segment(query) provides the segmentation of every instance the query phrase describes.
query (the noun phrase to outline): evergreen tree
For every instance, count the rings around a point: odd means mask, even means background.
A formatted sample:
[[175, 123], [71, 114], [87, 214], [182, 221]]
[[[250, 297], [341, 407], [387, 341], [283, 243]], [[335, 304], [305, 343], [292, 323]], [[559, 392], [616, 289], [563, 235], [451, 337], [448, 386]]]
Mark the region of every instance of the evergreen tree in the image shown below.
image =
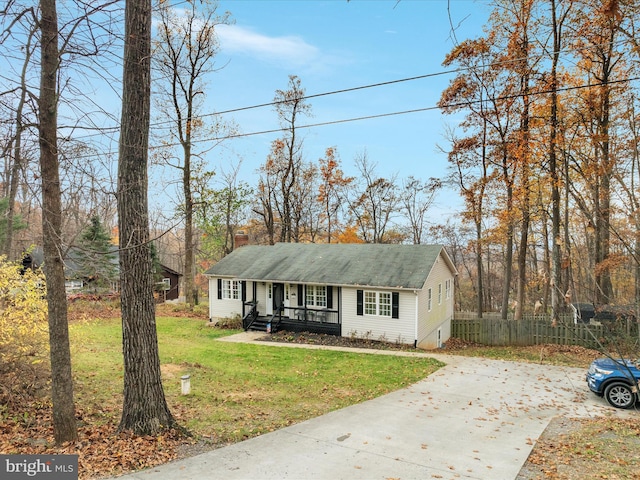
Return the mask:
[[99, 217], [93, 216], [90, 221], [90, 223], [81, 234], [78, 252], [76, 260], [78, 268], [78, 275], [87, 282], [92, 290], [99, 290], [108, 289], [113, 281], [117, 280], [117, 261], [109, 233], [101, 222]]

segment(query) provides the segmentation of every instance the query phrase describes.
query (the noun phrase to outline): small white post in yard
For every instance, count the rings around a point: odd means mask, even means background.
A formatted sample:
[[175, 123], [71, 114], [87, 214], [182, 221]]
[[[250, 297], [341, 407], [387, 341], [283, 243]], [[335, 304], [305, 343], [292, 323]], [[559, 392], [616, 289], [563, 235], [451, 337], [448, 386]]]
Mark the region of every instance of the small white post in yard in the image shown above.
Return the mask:
[[183, 375], [181, 378], [181, 391], [182, 395], [189, 395], [190, 393], [190, 375]]

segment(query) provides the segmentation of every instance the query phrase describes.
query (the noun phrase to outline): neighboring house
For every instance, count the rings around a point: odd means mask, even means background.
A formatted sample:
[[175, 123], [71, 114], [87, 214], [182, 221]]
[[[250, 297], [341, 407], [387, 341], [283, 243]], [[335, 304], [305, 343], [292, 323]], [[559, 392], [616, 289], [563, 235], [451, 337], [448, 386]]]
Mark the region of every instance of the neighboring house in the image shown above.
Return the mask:
[[72, 247], [67, 251], [64, 259], [65, 281], [65, 286], [68, 293], [80, 293], [103, 294], [114, 293], [119, 290], [119, 281], [118, 274], [119, 270], [118, 257], [116, 247], [112, 247], [111, 251], [105, 254], [85, 251], [78, 247]]
[[575, 324], [582, 323], [589, 324], [595, 315], [595, 308], [593, 304], [585, 303], [571, 303], [570, 307], [572, 311]]
[[[90, 293], [92, 288], [91, 281], [84, 276], [79, 265], [77, 250], [72, 248], [67, 254], [64, 261], [65, 271], [65, 286], [67, 294]], [[175, 300], [179, 299], [179, 284], [182, 274], [160, 263], [154, 273], [155, 279], [155, 289], [159, 294], [159, 300]], [[102, 288], [101, 293], [107, 290], [114, 293], [119, 291], [119, 256], [117, 248], [113, 246], [110, 261], [113, 265], [113, 279], [109, 284], [108, 289]], [[43, 264], [43, 253], [41, 247], [36, 247], [29, 255], [25, 254], [23, 261], [23, 268], [40, 268]]]
[[[158, 301], [167, 301], [179, 299], [179, 282], [182, 275], [174, 270], [164, 265], [160, 264], [154, 273], [155, 277], [155, 290]], [[65, 273], [66, 277], [65, 286], [68, 293], [77, 293], [91, 291], [91, 283], [85, 279], [78, 276], [71, 262], [65, 262]], [[115, 293], [120, 291], [119, 277], [110, 284], [110, 291]], [[116, 274], [119, 270], [119, 265], [117, 265]]]
[[210, 321], [241, 315], [245, 329], [307, 331], [404, 343], [427, 349], [440, 347], [449, 337], [454, 308], [453, 280], [457, 272], [450, 258], [441, 245], [325, 244], [280, 243], [272, 246], [246, 246], [236, 249], [204, 273], [209, 277]]
[[589, 303], [571, 303], [570, 307], [573, 313], [574, 323], [596, 324], [609, 323], [620, 321], [625, 323], [636, 322], [636, 305], [601, 305], [597, 307]]
[[[158, 301], [170, 301], [179, 299], [179, 280], [182, 275], [174, 270], [164, 265], [160, 264], [159, 271], [154, 272], [156, 278], [154, 290]], [[66, 290], [68, 294], [84, 292], [89, 288], [90, 292], [90, 284], [85, 279], [76, 277], [67, 277], [65, 281]], [[111, 283], [111, 292], [116, 293], [120, 290], [119, 278]], [[75, 275], [74, 271], [66, 267], [65, 271], [66, 275]]]
[[177, 300], [179, 297], [179, 281], [181, 274], [174, 270], [160, 263], [159, 268], [160, 272], [155, 272], [160, 279], [158, 283], [161, 294], [165, 300]]

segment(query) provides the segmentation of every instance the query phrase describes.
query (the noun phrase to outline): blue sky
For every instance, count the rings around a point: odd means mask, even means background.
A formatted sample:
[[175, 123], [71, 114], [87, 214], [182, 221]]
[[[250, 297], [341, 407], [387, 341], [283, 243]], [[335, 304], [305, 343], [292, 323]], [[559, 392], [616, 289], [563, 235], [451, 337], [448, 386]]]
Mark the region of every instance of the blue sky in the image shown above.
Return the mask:
[[[302, 129], [305, 159], [313, 163], [323, 156], [327, 147], [335, 147], [347, 175], [357, 175], [353, 158], [366, 152], [370, 162], [377, 165], [377, 173], [387, 178], [397, 175], [399, 181], [410, 176], [425, 179], [445, 176], [447, 169], [446, 156], [438, 151], [438, 144], [447, 147], [443, 134], [447, 122], [453, 124], [454, 119], [443, 117], [435, 106], [453, 74], [443, 74], [442, 60], [453, 47], [451, 23], [455, 24], [458, 41], [482, 35], [489, 11], [484, 0], [218, 0], [218, 13], [229, 11], [235, 24], [219, 28], [220, 51], [215, 60], [219, 70], [207, 77], [205, 114], [270, 103], [278, 89], [287, 90], [289, 74], [298, 76], [308, 96], [422, 76], [430, 77], [309, 99], [314, 117], [302, 119], [302, 125], [318, 124], [420, 109], [425, 111]], [[112, 56], [100, 60], [113, 76], [113, 81], [103, 79], [104, 72], [84, 71], [85, 79], [73, 69], [66, 73], [94, 105], [73, 101], [61, 105], [59, 126], [82, 124], [72, 131], [82, 140], [97, 141], [98, 160], [111, 159], [114, 179], [120, 115], [119, 80], [121, 73], [121, 53], [115, 49]], [[257, 183], [257, 170], [267, 157], [271, 143], [280, 133], [249, 134], [279, 129], [277, 115], [271, 106], [222, 115], [224, 120], [235, 122], [246, 137], [231, 139], [206, 153], [209, 168], [226, 172], [241, 159], [240, 177], [252, 185]], [[151, 175], [151, 205], [172, 208], [166, 201], [168, 192], [172, 198], [178, 190], [176, 169], [154, 169]], [[7, 57], [0, 56], [0, 81], [15, 81], [21, 68], [22, 57], [7, 50]], [[438, 197], [441, 216], [460, 205], [456, 192], [447, 191]], [[85, 129], [82, 125], [108, 127], [108, 132]], [[38, 78], [35, 74], [31, 80], [35, 90]], [[73, 92], [65, 91], [66, 99], [73, 99]], [[155, 128], [163, 123], [154, 118]], [[182, 0], [175, 0], [178, 9]]]
[[[453, 46], [450, 21], [457, 25], [456, 36], [459, 41], [480, 36], [489, 12], [484, 3], [468, 0], [322, 0], [220, 0], [218, 12], [229, 11], [236, 24], [219, 28], [221, 49], [215, 63], [224, 67], [212, 76], [207, 85], [207, 110], [223, 111], [272, 102], [276, 89], [286, 90], [290, 73], [299, 76], [307, 94], [311, 95], [444, 72], [442, 61]], [[421, 112], [303, 129], [306, 161], [314, 161], [323, 156], [327, 147], [336, 146], [346, 174], [355, 174], [354, 158], [365, 151], [381, 176], [405, 178], [411, 175], [424, 179], [443, 176], [446, 172], [446, 157], [438, 151], [437, 144], [447, 147], [443, 136], [446, 119], [434, 108], [453, 73], [310, 99], [314, 117], [304, 119], [303, 124], [314, 124], [421, 109], [431, 109]], [[271, 142], [280, 135], [271, 133], [228, 140], [223, 149], [213, 150], [209, 155], [212, 167], [223, 168], [231, 161], [242, 158], [241, 177], [255, 183], [255, 172], [269, 152]], [[277, 118], [272, 106], [224, 115], [224, 119], [235, 120], [243, 134], [278, 129]], [[451, 192], [444, 192], [437, 201], [442, 209], [447, 209], [457, 202]]]

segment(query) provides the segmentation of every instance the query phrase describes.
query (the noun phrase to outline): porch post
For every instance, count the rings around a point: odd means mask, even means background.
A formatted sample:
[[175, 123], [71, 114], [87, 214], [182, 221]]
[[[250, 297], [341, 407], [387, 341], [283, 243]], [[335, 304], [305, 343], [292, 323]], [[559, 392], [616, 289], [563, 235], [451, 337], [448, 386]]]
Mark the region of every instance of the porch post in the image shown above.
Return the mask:
[[419, 298], [418, 291], [414, 290], [415, 300], [415, 322], [414, 343], [414, 348], [417, 348], [418, 333], [419, 321]]

